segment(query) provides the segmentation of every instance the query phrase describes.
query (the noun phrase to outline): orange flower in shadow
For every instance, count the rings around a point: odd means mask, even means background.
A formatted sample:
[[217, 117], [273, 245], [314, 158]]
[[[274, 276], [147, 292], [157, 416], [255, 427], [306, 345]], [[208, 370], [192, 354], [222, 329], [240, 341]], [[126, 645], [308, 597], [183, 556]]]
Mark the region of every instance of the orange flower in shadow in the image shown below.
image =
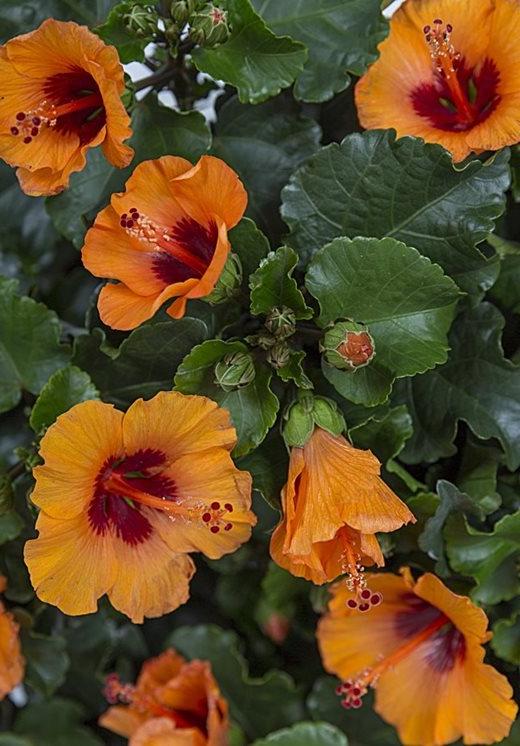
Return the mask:
[[123, 70], [115, 48], [107, 46], [87, 28], [72, 22], [64, 22], [48, 19], [35, 31], [9, 40], [0, 50], [0, 157], [12, 166], [18, 167], [17, 175], [24, 192], [30, 195], [53, 195], [68, 185], [71, 173], [84, 169], [87, 149], [101, 144], [108, 161], [119, 167], [128, 166], [134, 151], [123, 143], [131, 134], [130, 121], [120, 98], [124, 88]]
[[420, 137], [428, 142], [441, 144], [451, 152], [455, 161], [461, 161], [471, 153], [498, 149], [520, 141], [520, 48], [515, 30], [520, 26], [520, 3], [516, 0], [407, 0], [391, 19], [389, 36], [379, 47], [380, 57], [357, 84], [355, 94], [360, 123], [366, 128], [394, 128], [399, 136], [411, 135]]
[[40, 452], [45, 464], [34, 469], [36, 484], [31, 500], [41, 508], [36, 525], [40, 537], [26, 543], [25, 558], [36, 593], [41, 600], [57, 606], [66, 614], [79, 615], [97, 611], [97, 600], [106, 592], [113, 606], [137, 622], [172, 611], [187, 600], [194, 565], [187, 553], [200, 551], [213, 560], [233, 551], [249, 539], [256, 518], [250, 511], [251, 475], [237, 470], [229, 454], [237, 440], [227, 412], [207, 398], [163, 391], [148, 401], [136, 400], [125, 414], [105, 403], [94, 401], [83, 402], [59, 417], [43, 436]]
[[217, 157], [203, 156], [195, 166], [183, 158], [166, 156], [138, 165], [126, 185], [126, 191], [112, 196], [111, 205], [99, 213], [93, 226], [87, 233], [82, 253], [83, 264], [93, 275], [119, 280], [118, 284], [108, 284], [102, 290], [97, 304], [104, 323], [113, 328], [123, 330], [132, 329], [153, 316], [165, 302], [176, 298], [166, 312], [175, 319], [184, 316], [187, 299], [205, 297], [211, 293], [224, 268], [230, 249], [226, 231], [237, 224], [243, 215], [247, 204], [247, 195], [235, 172]]
[[316, 428], [305, 446], [291, 448], [288, 480], [282, 492], [283, 519], [274, 532], [271, 541], [271, 555], [275, 562], [297, 576], [301, 576], [318, 584], [333, 580], [343, 573], [347, 573], [347, 584], [350, 589], [352, 607], [365, 611], [381, 602], [381, 596], [367, 588], [362, 568], [368, 564], [384, 565], [384, 560], [375, 533], [392, 531], [415, 519], [406, 506], [380, 478], [380, 463], [372, 453], [354, 448], [343, 436], [334, 436], [322, 429]]
[[518, 708], [511, 699], [512, 689], [505, 677], [483, 662], [485, 652], [483, 645], [491, 636], [486, 615], [466, 597], [454, 594], [434, 575], [427, 573], [415, 583], [407, 567], [400, 576], [391, 574], [370, 575], [369, 581], [373, 588], [384, 595], [385, 602], [365, 619], [348, 610], [346, 589], [339, 583], [332, 587], [333, 596], [327, 613], [319, 623], [317, 635], [324, 666], [344, 682], [338, 689], [345, 707], [359, 708], [368, 687], [375, 687], [375, 708], [379, 715], [396, 727], [402, 743], [411, 746], [438, 746], [455, 741], [462, 737], [464, 744], [487, 744], [502, 740], [508, 734]]
[[[0, 701], [16, 686], [22, 681], [25, 669], [25, 661], [21, 653], [21, 648], [18, 633], [19, 627], [12, 614], [5, 610], [4, 606], [0, 601]], [[0, 575], [0, 592], [5, 591], [6, 585], [6, 579]]]
[[159, 656], [146, 662], [143, 666], [135, 686], [121, 683], [116, 674], [107, 678], [106, 694], [109, 701], [114, 704], [100, 719], [100, 725], [119, 735], [129, 738], [129, 746], [227, 746], [229, 726], [227, 701], [222, 697], [208, 662], [195, 660], [188, 663], [173, 650], [168, 650]]

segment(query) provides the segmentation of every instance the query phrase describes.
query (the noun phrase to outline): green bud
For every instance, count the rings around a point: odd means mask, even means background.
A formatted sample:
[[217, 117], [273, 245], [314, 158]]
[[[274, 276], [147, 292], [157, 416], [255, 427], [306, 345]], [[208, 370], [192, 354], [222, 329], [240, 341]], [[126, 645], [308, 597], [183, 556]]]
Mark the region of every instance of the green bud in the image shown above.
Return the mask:
[[3, 515], [11, 509], [13, 504], [14, 494], [11, 479], [7, 474], [0, 474], [0, 515]]
[[225, 355], [215, 366], [215, 383], [227, 392], [242, 388], [252, 383], [255, 378], [256, 372], [252, 356], [247, 352], [238, 352]]
[[295, 333], [296, 327], [296, 318], [293, 310], [283, 305], [281, 308], [274, 308], [268, 315], [265, 322], [265, 326], [270, 333], [281, 340], [287, 339]]
[[200, 11], [196, 13], [191, 22], [190, 38], [197, 43], [204, 46], [211, 47], [224, 42], [228, 39], [230, 32], [228, 23], [227, 12], [209, 3]]
[[307, 391], [300, 394], [299, 400], [292, 405], [286, 416], [287, 422], [283, 430], [283, 436], [288, 446], [304, 446], [311, 436], [315, 427], [319, 427], [336, 436], [341, 434], [346, 428], [344, 419], [335, 402], [327, 398], [314, 395]]
[[267, 350], [274, 346], [277, 342], [276, 338], [266, 331], [261, 331], [257, 334], [253, 335], [249, 335], [246, 340], [249, 344], [253, 346], [257, 346], [265, 350]]
[[290, 348], [286, 344], [285, 342], [278, 342], [270, 348], [267, 357], [268, 362], [276, 369], [284, 368], [289, 363], [291, 354]]
[[242, 267], [238, 255], [230, 252], [223, 270], [212, 292], [206, 297], [206, 301], [213, 305], [224, 302], [236, 295], [242, 282]]
[[312, 414], [302, 402], [297, 402], [290, 407], [285, 416], [286, 420], [286, 424], [283, 428], [283, 436], [286, 443], [289, 447], [297, 446], [302, 448], [312, 435], [314, 428], [314, 422]]
[[332, 328], [327, 331], [322, 341], [321, 346], [326, 361], [335, 368], [343, 370], [352, 370], [368, 365], [375, 355], [375, 343], [366, 326], [349, 321], [336, 323]]
[[182, 28], [187, 23], [194, 12], [197, 4], [194, 0], [178, 0], [171, 3], [170, 14], [173, 20]]
[[136, 4], [128, 13], [124, 15], [123, 20], [127, 29], [132, 33], [141, 38], [148, 38], [151, 40], [157, 32], [158, 28], [158, 15], [152, 5], [144, 4], [146, 5]]
[[346, 424], [344, 418], [337, 405], [333, 400], [323, 397], [314, 397], [313, 411], [312, 414], [315, 425], [325, 430], [333, 435], [340, 435], [346, 428]]

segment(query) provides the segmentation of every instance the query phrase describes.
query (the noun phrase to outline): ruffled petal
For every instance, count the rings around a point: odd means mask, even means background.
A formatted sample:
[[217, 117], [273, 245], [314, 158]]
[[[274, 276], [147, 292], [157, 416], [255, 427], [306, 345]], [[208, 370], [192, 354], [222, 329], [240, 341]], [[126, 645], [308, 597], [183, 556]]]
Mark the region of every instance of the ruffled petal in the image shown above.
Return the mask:
[[134, 734], [146, 719], [145, 715], [130, 707], [118, 705], [109, 708], [99, 719], [99, 725], [121, 736], [128, 738]]
[[180, 729], [176, 728], [174, 722], [165, 717], [163, 718], [155, 718], [144, 723], [132, 737], [129, 742], [129, 746], [207, 746], [207, 741], [199, 731], [195, 729]]
[[163, 304], [171, 298], [188, 291], [197, 284], [197, 280], [191, 279], [184, 282], [168, 286], [158, 295], [143, 296], [135, 293], [123, 284], [119, 283], [106, 285], [101, 290], [98, 301], [98, 308], [102, 321], [111, 328], [125, 331], [133, 329], [154, 316]]
[[7, 612], [0, 602], [0, 701], [16, 686], [22, 681], [24, 674], [25, 666], [25, 662], [21, 652], [20, 640], [18, 634], [19, 626], [14, 619], [11, 613]]

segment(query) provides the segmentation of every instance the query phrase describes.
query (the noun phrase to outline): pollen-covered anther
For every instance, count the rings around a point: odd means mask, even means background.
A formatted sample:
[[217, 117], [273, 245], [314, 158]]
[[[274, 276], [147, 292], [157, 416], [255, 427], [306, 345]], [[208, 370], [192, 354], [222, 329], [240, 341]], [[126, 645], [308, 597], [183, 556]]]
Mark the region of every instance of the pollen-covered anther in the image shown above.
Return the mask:
[[155, 246], [159, 246], [165, 242], [172, 242], [173, 238], [165, 227], [159, 225], [153, 221], [146, 215], [140, 212], [136, 207], [132, 207], [120, 216], [120, 224], [128, 233], [136, 238], [149, 242]]
[[451, 34], [454, 28], [450, 23], [444, 24], [441, 19], [434, 19], [432, 26], [428, 25], [424, 26], [423, 30], [425, 38], [430, 50], [430, 54], [436, 70], [440, 74], [445, 77], [450, 72], [456, 72], [461, 60], [461, 55], [456, 50], [451, 41]]
[[119, 702], [121, 703], [128, 704], [132, 702], [135, 688], [132, 684], [123, 684], [117, 673], [112, 673], [107, 676], [105, 680], [105, 685], [103, 693], [108, 702], [113, 705]]
[[346, 709], [357, 709], [361, 707], [363, 703], [362, 698], [367, 694], [368, 688], [364, 679], [370, 675], [370, 670], [368, 669], [357, 678], [348, 680], [340, 684], [336, 689], [336, 694], [341, 697], [341, 705]]
[[25, 144], [29, 144], [34, 138], [38, 136], [43, 125], [52, 127], [56, 125], [56, 112], [54, 107], [45, 99], [37, 108], [26, 112], [22, 111], [17, 113], [10, 129], [10, 133], [16, 137], [20, 136]]

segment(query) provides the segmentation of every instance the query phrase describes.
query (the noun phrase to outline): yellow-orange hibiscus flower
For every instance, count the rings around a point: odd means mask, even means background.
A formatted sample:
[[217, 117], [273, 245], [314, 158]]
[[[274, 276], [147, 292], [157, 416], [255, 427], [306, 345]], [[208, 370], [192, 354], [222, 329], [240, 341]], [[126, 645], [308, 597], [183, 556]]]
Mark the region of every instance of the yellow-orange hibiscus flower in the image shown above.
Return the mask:
[[520, 49], [517, 32], [520, 25], [520, 3], [516, 0], [407, 0], [391, 19], [389, 36], [379, 47], [380, 57], [357, 84], [355, 94], [360, 123], [366, 128], [394, 128], [399, 136], [411, 135], [422, 137], [428, 142], [441, 144], [451, 152], [455, 161], [461, 161], [472, 152], [495, 150], [520, 141]]
[[[20, 642], [18, 633], [19, 627], [17, 623], [10, 612], [6, 611], [4, 606], [0, 601], [0, 701], [16, 686], [22, 681], [25, 669], [25, 662], [21, 652]], [[6, 579], [0, 575], [0, 592], [4, 591], [6, 587]]]
[[227, 412], [207, 398], [163, 391], [148, 401], [138, 400], [124, 413], [98, 400], [81, 403], [59, 417], [42, 438], [40, 452], [45, 464], [34, 469], [36, 484], [31, 500], [41, 508], [36, 525], [40, 537], [26, 543], [25, 558], [37, 596], [72, 616], [96, 611], [98, 599], [106, 592], [113, 606], [137, 622], [167, 613], [188, 600], [189, 581], [196, 568], [187, 553], [200, 551], [213, 560], [231, 552], [248, 539], [256, 519], [250, 511], [251, 478], [248, 473], [237, 470], [229, 454], [237, 440]]
[[132, 329], [153, 316], [165, 302], [176, 298], [166, 313], [175, 318], [183, 317], [188, 299], [205, 297], [211, 293], [224, 268], [230, 249], [227, 233], [243, 216], [247, 202], [247, 195], [235, 172], [217, 157], [203, 156], [195, 166], [181, 157], [166, 156], [138, 165], [126, 185], [126, 192], [112, 195], [111, 205], [99, 213], [93, 226], [87, 233], [82, 254], [83, 264], [93, 275], [119, 280], [118, 284], [108, 284], [101, 291], [98, 304], [101, 319], [110, 327], [122, 330]]
[[168, 650], [161, 655], [146, 662], [143, 666], [135, 686], [121, 683], [117, 675], [108, 676], [106, 691], [107, 697], [113, 705], [100, 719], [100, 724], [110, 730], [129, 739], [129, 746], [227, 746], [229, 726], [227, 701], [222, 697], [208, 662], [195, 660], [188, 663], [173, 650]]
[[52, 195], [67, 187], [71, 173], [84, 169], [87, 149], [101, 144], [108, 161], [119, 167], [128, 166], [134, 151], [123, 143], [131, 134], [129, 118], [121, 101], [124, 85], [123, 70], [115, 48], [107, 46], [87, 28], [72, 22], [64, 22], [48, 19], [35, 31], [12, 39], [0, 48], [0, 158], [17, 168], [17, 175], [24, 192], [31, 195]]
[[295, 575], [304, 577], [319, 585], [332, 580], [347, 572], [347, 584], [352, 592], [350, 606], [365, 612], [382, 601], [381, 595], [367, 587], [363, 569], [366, 564], [384, 565], [384, 559], [375, 533], [392, 531], [415, 519], [407, 507], [380, 478], [380, 463], [372, 453], [354, 448], [342, 435], [336, 436], [316, 426], [305, 446], [291, 448], [288, 480], [282, 492], [283, 518], [271, 538], [271, 555], [275, 562]]
[[347, 607], [348, 595], [342, 584], [333, 585], [329, 610], [319, 623], [317, 636], [325, 668], [344, 682], [338, 689], [345, 707], [359, 708], [369, 686], [375, 688], [375, 710], [386, 720], [396, 727], [402, 743], [408, 746], [441, 746], [462, 738], [465, 744], [489, 744], [501, 740], [508, 734], [518, 708], [511, 699], [512, 689], [505, 677], [483, 662], [485, 651], [483, 645], [491, 636], [486, 615], [466, 597], [454, 594], [434, 575], [426, 573], [416, 583], [407, 567], [401, 575], [387, 574], [370, 575], [369, 581], [372, 587], [384, 595], [385, 601], [369, 617], [361, 618]]

